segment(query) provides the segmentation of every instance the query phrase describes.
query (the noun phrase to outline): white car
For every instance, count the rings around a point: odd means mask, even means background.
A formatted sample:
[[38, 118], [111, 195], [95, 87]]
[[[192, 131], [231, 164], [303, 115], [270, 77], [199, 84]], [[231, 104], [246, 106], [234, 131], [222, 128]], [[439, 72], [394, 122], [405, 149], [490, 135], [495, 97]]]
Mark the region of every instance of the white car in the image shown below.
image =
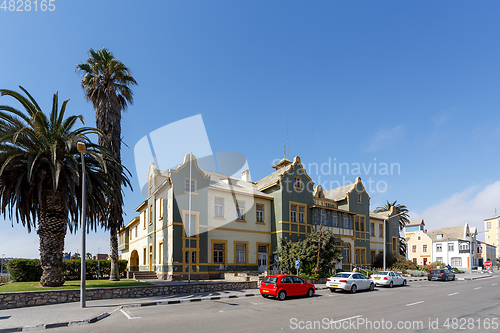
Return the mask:
[[355, 293], [358, 290], [373, 290], [375, 286], [375, 283], [364, 275], [358, 272], [341, 272], [327, 279], [326, 286], [333, 292], [338, 289], [350, 291], [351, 293]]
[[389, 271], [379, 271], [381, 272], [377, 272], [370, 276], [370, 279], [377, 285], [382, 285], [387, 286], [391, 288], [395, 285], [397, 285], [406, 286], [407, 282], [407, 279], [399, 274], [395, 272]]

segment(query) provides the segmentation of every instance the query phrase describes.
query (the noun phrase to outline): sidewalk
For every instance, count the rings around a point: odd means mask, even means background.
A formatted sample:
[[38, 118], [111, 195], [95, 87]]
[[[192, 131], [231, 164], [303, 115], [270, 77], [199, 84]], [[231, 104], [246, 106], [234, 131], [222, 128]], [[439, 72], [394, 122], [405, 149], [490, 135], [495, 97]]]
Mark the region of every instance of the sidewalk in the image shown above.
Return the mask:
[[260, 294], [258, 289], [244, 289], [246, 290], [224, 291], [190, 294], [170, 295], [139, 298], [119, 299], [111, 299], [91, 301], [86, 301], [86, 308], [80, 308], [80, 302], [65, 303], [50, 305], [1, 310], [0, 313], [0, 333], [45, 329], [60, 327], [93, 323], [107, 317], [112, 313], [122, 307], [130, 307], [173, 304], [188, 302], [205, 301], [226, 298], [233, 298], [254, 296]]

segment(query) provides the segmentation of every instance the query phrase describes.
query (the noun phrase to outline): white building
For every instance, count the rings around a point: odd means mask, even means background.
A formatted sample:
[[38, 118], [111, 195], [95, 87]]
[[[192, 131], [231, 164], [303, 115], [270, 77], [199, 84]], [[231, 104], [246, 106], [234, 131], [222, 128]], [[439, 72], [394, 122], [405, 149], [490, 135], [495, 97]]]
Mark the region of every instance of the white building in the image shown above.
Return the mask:
[[469, 269], [473, 266], [477, 266], [475, 259], [475, 247], [477, 232], [476, 227], [470, 227], [467, 223], [463, 226], [457, 227], [451, 227], [436, 229], [429, 232], [428, 235], [432, 240], [432, 249], [431, 254], [432, 258], [432, 262], [436, 261], [440, 261], [457, 268]]

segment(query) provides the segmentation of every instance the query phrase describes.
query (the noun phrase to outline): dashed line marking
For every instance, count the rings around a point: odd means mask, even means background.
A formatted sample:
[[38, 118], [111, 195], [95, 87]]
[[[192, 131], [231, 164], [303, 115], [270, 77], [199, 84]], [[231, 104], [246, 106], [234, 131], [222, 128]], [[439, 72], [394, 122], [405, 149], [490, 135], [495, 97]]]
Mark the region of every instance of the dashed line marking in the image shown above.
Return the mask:
[[477, 287], [475, 288], [473, 289], [475, 290], [483, 288], [481, 287]]
[[358, 316], [355, 316], [347, 318], [341, 319], [336, 321], [332, 321], [329, 323], [333, 324], [335, 323], [344, 321], [356, 318], [361, 317], [361, 315], [356, 315]]
[[498, 284], [496, 283], [492, 284], [493, 286]]
[[422, 303], [425, 301], [418, 301], [420, 302], [411, 303], [406, 305], [406, 306], [410, 306]]
[[448, 294], [448, 296], [456, 295], [460, 293], [457, 292], [455, 293]]

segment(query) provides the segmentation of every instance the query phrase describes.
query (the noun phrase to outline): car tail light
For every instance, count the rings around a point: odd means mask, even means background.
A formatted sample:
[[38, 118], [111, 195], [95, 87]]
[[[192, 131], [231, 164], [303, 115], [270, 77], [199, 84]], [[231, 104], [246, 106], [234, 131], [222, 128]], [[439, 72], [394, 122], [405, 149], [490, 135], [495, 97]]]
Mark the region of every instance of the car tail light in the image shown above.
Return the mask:
[[371, 279], [374, 277], [372, 276], [368, 277]]
[[331, 281], [331, 279], [329, 278], [327, 278], [327, 281]]
[[277, 284], [274, 284], [272, 285], [273, 289], [277, 289]]
[[387, 277], [384, 277], [384, 280], [387, 280]]
[[444, 275], [443, 271], [442, 273], [441, 271], [440, 275]]
[[428, 276], [429, 275], [432, 273], [428, 272]]
[[347, 280], [340, 280], [339, 283], [347, 283]]

